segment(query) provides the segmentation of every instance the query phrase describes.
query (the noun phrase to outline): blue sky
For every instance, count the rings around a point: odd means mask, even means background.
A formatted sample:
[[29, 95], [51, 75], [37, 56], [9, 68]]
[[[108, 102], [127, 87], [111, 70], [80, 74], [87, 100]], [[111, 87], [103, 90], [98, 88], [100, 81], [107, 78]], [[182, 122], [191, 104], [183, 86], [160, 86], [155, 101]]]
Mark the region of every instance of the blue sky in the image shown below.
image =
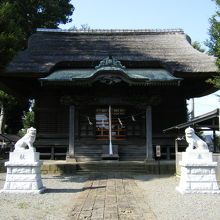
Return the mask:
[[[59, 26], [64, 29], [68, 29], [74, 25], [78, 27], [82, 24], [87, 24], [94, 29], [169, 29], [182, 28], [186, 34], [187, 34], [191, 37], [192, 41], [198, 41], [203, 44], [208, 38], [209, 18], [215, 13], [216, 7], [214, 1], [210, 0], [134, 0], [111, 0], [107, 1], [103, 0], [73, 0], [72, 4], [76, 7], [72, 17], [73, 22], [66, 25]], [[200, 99], [196, 99], [195, 104], [196, 115], [204, 113], [218, 107], [218, 98], [214, 95]]]
[[73, 22], [61, 27], [67, 29], [74, 25], [80, 27], [81, 24], [88, 24], [91, 28], [98, 29], [158, 29], [181, 28], [191, 37], [193, 41], [198, 41], [203, 42], [208, 38], [209, 18], [214, 14], [216, 6], [212, 0], [134, 0], [111, 0], [107, 1], [103, 0], [73, 0], [71, 1], [75, 8], [72, 18]]

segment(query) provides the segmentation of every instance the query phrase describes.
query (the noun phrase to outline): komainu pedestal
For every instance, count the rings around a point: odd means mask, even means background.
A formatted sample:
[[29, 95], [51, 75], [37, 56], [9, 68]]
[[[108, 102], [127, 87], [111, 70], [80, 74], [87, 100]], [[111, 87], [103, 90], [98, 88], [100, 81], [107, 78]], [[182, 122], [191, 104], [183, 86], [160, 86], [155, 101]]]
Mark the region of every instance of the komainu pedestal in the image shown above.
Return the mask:
[[31, 149], [26, 149], [24, 150], [14, 150], [16, 151], [10, 153], [9, 160], [9, 161], [5, 163], [6, 168], [7, 166], [7, 171], [6, 180], [4, 186], [4, 187], [0, 192], [3, 193], [28, 193], [37, 194], [41, 193], [46, 189], [43, 186], [41, 178], [41, 173], [40, 168], [43, 162], [39, 160], [39, 153], [34, 151]]
[[212, 157], [212, 153], [210, 152], [183, 152], [182, 155], [182, 161], [180, 161], [181, 170], [181, 174], [179, 186], [176, 189], [180, 192], [184, 194], [185, 193], [220, 193], [216, 178], [215, 167], [217, 166], [217, 162], [213, 162]]
[[207, 144], [197, 136], [195, 134], [193, 128], [187, 128], [185, 132], [186, 132], [186, 139], [189, 145], [186, 150], [187, 151], [182, 153], [182, 159], [179, 163], [181, 167], [181, 174], [179, 186], [175, 188], [179, 191], [179, 192], [183, 194], [188, 193], [220, 193], [216, 178], [216, 174], [215, 169], [217, 165], [217, 162], [213, 162], [213, 157], [212, 152], [209, 152]]

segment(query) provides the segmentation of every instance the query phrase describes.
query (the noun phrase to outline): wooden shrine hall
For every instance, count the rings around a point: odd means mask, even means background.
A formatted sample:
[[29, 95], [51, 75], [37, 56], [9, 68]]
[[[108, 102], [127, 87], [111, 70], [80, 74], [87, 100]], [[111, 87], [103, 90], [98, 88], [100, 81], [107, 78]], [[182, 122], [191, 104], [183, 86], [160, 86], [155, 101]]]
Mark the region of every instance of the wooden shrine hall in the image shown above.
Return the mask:
[[37, 132], [37, 140], [35, 144], [42, 158], [60, 159], [69, 158], [78, 161], [110, 159], [125, 160], [150, 160], [154, 158], [155, 146], [160, 144], [162, 151], [162, 158], [169, 159], [175, 158], [174, 133], [164, 135], [163, 130], [174, 125], [187, 121], [187, 111], [186, 100], [193, 97], [199, 97], [215, 91], [210, 84], [204, 82], [216, 74], [215, 58], [200, 52], [193, 48], [189, 37], [181, 30], [88, 30], [84, 31], [78, 30], [71, 31], [47, 29], [39, 29], [30, 37], [27, 49], [19, 53], [8, 66], [5, 72], [0, 73], [1, 81], [6, 91], [35, 100], [35, 121]]

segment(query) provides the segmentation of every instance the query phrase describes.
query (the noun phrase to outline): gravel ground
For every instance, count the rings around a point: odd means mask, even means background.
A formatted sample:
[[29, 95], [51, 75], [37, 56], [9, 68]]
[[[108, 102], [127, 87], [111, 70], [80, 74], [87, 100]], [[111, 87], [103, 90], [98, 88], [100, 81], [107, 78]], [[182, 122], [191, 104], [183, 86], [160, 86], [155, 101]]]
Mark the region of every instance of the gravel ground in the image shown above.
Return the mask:
[[[60, 176], [42, 175], [43, 184], [47, 189], [46, 193], [42, 194], [34, 195], [27, 194], [23, 195], [19, 194], [0, 194], [0, 220], [63, 220], [68, 219], [68, 214], [76, 199], [89, 175]], [[6, 175], [1, 173], [0, 176], [0, 189], [2, 189], [4, 185]]]
[[[72, 176], [58, 176], [42, 175], [43, 184], [49, 189], [44, 194], [36, 195], [32, 195], [0, 194], [0, 220], [64, 220], [68, 219], [68, 215], [70, 210], [77, 198], [85, 182], [89, 176], [88, 174], [79, 174]], [[209, 194], [192, 194], [182, 195], [174, 189], [178, 185], [179, 179], [175, 177], [150, 175], [133, 175], [136, 181], [137, 185], [141, 188], [149, 203], [150, 208], [156, 215], [158, 220], [181, 220], [185, 219], [202, 220], [216, 220], [220, 219], [220, 213], [219, 209], [220, 205], [220, 195], [216, 194], [211, 195]], [[3, 188], [5, 178], [5, 174], [0, 173], [0, 189]]]
[[159, 220], [196, 220], [220, 220], [220, 213], [219, 209], [220, 205], [220, 194], [187, 194], [183, 195], [176, 191], [175, 188], [179, 182], [179, 178], [173, 176], [171, 177], [166, 176], [146, 175], [135, 175], [137, 185], [142, 188], [151, 209], [155, 214]]

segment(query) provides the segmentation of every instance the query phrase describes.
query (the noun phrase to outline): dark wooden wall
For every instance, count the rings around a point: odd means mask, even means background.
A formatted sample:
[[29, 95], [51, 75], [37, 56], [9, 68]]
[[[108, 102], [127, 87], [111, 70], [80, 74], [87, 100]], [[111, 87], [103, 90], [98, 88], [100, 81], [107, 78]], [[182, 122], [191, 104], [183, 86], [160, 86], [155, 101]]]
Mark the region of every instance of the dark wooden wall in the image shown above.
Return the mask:
[[[69, 108], [68, 104], [62, 103], [61, 100], [64, 94], [70, 94], [76, 97], [77, 95], [81, 96], [82, 92], [75, 90], [70, 93], [70, 89], [66, 90], [46, 89], [37, 95], [36, 102], [36, 116], [37, 138], [36, 145], [42, 154], [42, 157], [54, 159], [64, 159], [68, 148], [69, 116]], [[170, 159], [167, 155], [170, 151], [173, 155], [174, 143], [174, 137], [165, 137], [162, 130], [166, 128], [185, 121], [186, 119], [186, 103], [179, 90], [161, 88], [149, 92], [149, 89], [145, 92], [137, 88], [138, 98], [149, 100], [148, 93], [156, 97], [159, 95], [160, 100], [153, 103], [152, 107], [153, 127], [153, 145], [160, 144], [164, 147], [163, 158]], [[77, 102], [76, 108], [75, 133], [75, 151], [76, 157], [79, 161], [90, 160], [100, 160], [102, 152], [102, 145], [108, 145], [108, 141], [97, 140], [95, 130], [95, 108], [101, 104], [90, 100], [89, 104]], [[145, 126], [146, 121], [145, 116], [145, 109], [142, 104], [138, 105], [134, 100], [135, 95], [132, 95], [129, 103], [129, 96], [126, 96], [126, 103], [121, 106], [127, 108], [127, 115], [135, 115], [136, 121], [134, 124], [129, 118], [130, 122], [126, 126], [126, 140], [120, 141], [113, 141], [113, 144], [118, 146], [119, 155], [121, 160], [144, 160], [146, 149]], [[121, 93], [117, 90], [117, 94], [115, 96], [120, 97], [119, 93], [122, 94], [122, 99], [124, 100], [126, 92], [125, 91]], [[93, 125], [89, 125], [87, 117], [88, 115], [93, 121]], [[91, 87], [90, 90], [84, 88], [84, 93], [90, 94]], [[134, 88], [132, 88], [133, 91], [129, 93], [135, 93]], [[51, 151], [55, 156], [51, 157]], [[106, 95], [102, 93], [102, 97]], [[114, 93], [110, 95], [114, 97]], [[93, 92], [93, 95], [98, 95]]]

